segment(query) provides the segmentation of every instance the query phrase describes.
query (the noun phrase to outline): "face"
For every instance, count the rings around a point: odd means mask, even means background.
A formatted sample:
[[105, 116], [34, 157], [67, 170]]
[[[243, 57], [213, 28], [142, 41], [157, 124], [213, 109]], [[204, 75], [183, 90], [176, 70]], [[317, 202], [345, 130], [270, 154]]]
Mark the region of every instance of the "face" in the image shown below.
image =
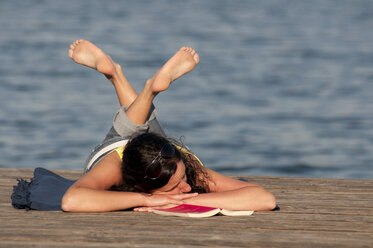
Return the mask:
[[187, 193], [191, 191], [191, 187], [190, 186], [187, 182], [187, 178], [185, 170], [185, 166], [182, 160], [177, 163], [177, 169], [174, 175], [170, 178], [168, 183], [164, 186], [160, 188], [153, 191], [152, 193], [155, 194], [176, 194]]

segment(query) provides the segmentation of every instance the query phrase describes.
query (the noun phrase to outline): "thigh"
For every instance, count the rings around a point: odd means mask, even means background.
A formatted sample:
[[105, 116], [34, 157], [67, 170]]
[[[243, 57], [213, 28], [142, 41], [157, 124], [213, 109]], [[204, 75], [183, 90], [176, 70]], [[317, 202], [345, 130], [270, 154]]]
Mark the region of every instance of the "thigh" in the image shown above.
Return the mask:
[[165, 132], [157, 118], [157, 113], [155, 108], [152, 104], [152, 106], [146, 121], [143, 125], [136, 125], [130, 120], [126, 114], [127, 107], [122, 107], [117, 113], [114, 118], [113, 122], [113, 126], [108, 133], [107, 138], [112, 138], [118, 136], [124, 138], [129, 138], [136, 134], [150, 132], [156, 133], [162, 136], [166, 136]]

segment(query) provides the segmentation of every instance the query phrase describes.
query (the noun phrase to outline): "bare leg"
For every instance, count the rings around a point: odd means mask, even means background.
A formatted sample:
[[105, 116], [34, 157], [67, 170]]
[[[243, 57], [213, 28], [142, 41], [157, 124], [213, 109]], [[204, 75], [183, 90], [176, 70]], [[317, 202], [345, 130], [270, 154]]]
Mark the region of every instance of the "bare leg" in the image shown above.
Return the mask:
[[133, 102], [127, 110], [126, 112], [128, 117], [136, 124], [140, 125], [145, 123], [154, 98], [158, 93], [167, 89], [173, 81], [194, 69], [194, 68], [199, 62], [199, 55], [192, 48], [188, 47], [182, 47], [179, 51], [175, 53], [173, 57], [171, 57], [161, 69], [157, 71], [155, 75], [152, 78], [148, 79], [143, 90]]
[[129, 119], [136, 124], [140, 125], [145, 123], [154, 98], [158, 93], [167, 89], [173, 81], [192, 70], [199, 62], [199, 56], [191, 47], [183, 47], [159, 70], [156, 73], [152, 78], [148, 79], [142, 92], [138, 95], [125, 77], [119, 64], [117, 64], [99, 48], [89, 41], [83, 40], [78, 40], [72, 43], [68, 52], [69, 57], [77, 63], [94, 69], [103, 74], [113, 83], [121, 106], [129, 106], [126, 112]]
[[79, 64], [92, 68], [105, 75], [108, 80], [111, 81], [116, 91], [120, 105], [123, 106], [130, 106], [137, 97], [137, 93], [132, 87], [124, 75], [121, 66], [117, 64], [107, 55], [99, 48], [92, 43], [88, 41], [84, 40], [77, 40], [71, 44], [68, 53], [69, 57]]

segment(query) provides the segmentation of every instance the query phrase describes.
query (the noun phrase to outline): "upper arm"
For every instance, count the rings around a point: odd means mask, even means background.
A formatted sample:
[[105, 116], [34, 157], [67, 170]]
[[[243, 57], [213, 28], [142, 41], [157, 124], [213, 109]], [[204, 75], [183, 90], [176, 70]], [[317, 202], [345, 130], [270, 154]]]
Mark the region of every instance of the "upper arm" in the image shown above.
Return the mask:
[[250, 186], [258, 186], [257, 184], [251, 183], [246, 182], [238, 180], [232, 178], [221, 174], [207, 168], [205, 168], [208, 174], [208, 183], [210, 191], [211, 192], [221, 192], [238, 189]]
[[100, 162], [95, 165], [89, 172], [81, 177], [78, 181], [74, 183], [73, 187], [82, 187], [96, 189], [101, 189], [103, 190], [111, 188], [114, 185], [118, 185], [121, 181], [122, 176], [121, 173], [121, 160], [116, 152], [112, 152], [102, 158]]

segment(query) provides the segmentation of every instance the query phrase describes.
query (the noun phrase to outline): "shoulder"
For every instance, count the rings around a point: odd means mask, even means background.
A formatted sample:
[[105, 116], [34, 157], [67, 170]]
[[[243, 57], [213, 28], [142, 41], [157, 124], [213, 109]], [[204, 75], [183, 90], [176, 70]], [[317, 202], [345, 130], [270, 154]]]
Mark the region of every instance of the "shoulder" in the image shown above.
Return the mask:
[[250, 183], [238, 180], [228, 176], [222, 174], [207, 168], [205, 168], [206, 173], [207, 171], [208, 177], [208, 185], [211, 192], [221, 192], [233, 190], [249, 186], [259, 186], [256, 184]]
[[100, 160], [93, 168], [76, 182], [75, 186], [91, 188], [96, 189], [108, 189], [115, 185], [120, 184], [122, 178], [121, 165], [121, 160], [117, 153], [113, 151]]

